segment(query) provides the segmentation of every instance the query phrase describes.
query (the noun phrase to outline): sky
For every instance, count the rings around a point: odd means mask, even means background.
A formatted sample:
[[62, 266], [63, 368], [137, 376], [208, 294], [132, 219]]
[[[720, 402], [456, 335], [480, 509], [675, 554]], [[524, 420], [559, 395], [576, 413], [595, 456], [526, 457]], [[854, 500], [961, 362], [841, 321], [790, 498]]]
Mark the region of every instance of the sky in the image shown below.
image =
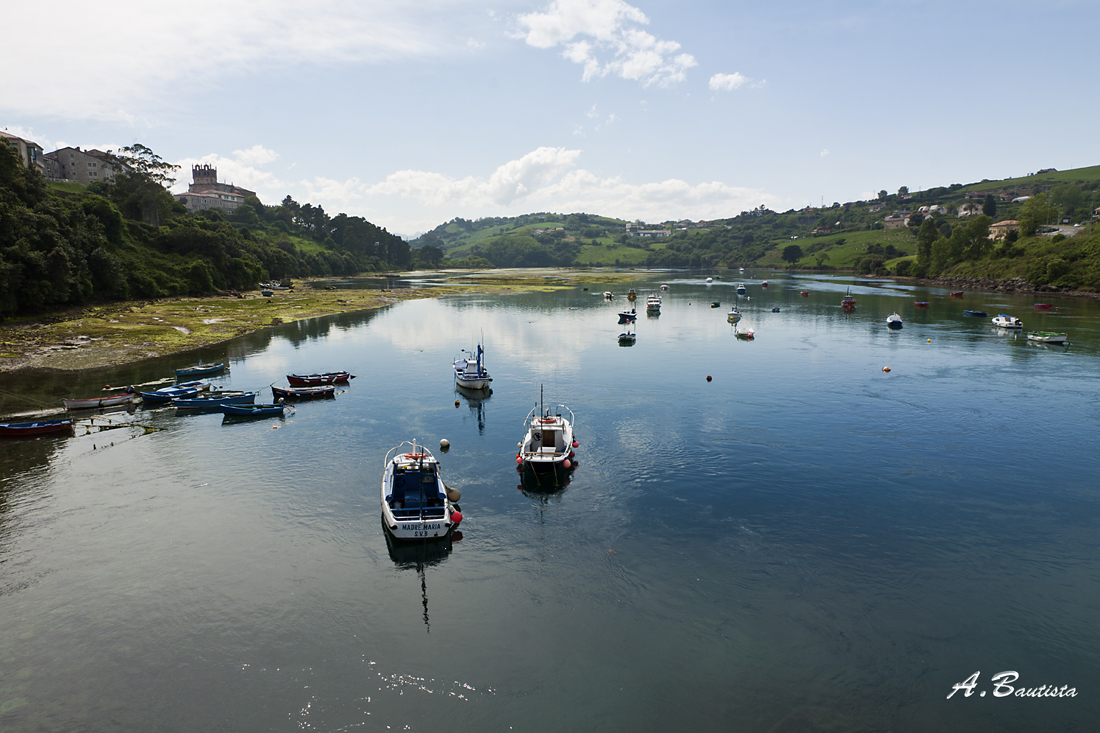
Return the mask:
[[263, 203], [278, 204], [285, 196], [360, 217], [409, 238], [457, 217], [468, 219], [542, 212], [596, 214], [646, 222], [730, 217], [761, 205], [778, 211], [872, 198], [879, 190], [920, 189], [1100, 164], [1100, 99], [1096, 68], [1100, 5], [1096, 0], [907, 0], [500, 0], [358, 0], [253, 0], [150, 3], [144, 0], [6, 2], [0, 66], [0, 127], [52, 150], [66, 146], [109, 150], [139, 142], [181, 168], [174, 191], [187, 190], [193, 164], [213, 164], [221, 180], [256, 191]]

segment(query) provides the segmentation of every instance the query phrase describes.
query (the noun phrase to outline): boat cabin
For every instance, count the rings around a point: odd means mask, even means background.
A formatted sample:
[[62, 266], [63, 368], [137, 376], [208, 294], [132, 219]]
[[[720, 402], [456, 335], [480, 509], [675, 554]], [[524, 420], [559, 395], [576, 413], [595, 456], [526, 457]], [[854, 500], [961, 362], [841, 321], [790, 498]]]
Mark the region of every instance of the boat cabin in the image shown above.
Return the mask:
[[563, 421], [557, 417], [534, 418], [531, 424], [531, 440], [529, 445], [525, 447], [525, 452], [549, 456], [561, 455], [567, 451]]
[[393, 473], [392, 492], [384, 498], [395, 518], [445, 518], [445, 497], [441, 492], [437, 469], [439, 465], [433, 462], [416, 463], [411, 461], [405, 462], [399, 458], [394, 462]]

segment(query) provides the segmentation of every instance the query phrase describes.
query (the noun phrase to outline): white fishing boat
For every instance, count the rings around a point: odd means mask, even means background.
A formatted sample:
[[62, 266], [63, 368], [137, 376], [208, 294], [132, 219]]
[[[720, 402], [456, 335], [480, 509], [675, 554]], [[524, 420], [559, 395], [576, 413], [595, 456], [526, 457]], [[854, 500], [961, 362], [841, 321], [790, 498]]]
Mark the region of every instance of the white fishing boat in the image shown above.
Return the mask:
[[886, 322], [888, 327], [895, 329], [899, 329], [903, 327], [903, 321], [901, 316], [895, 312], [891, 315], [886, 318]]
[[606, 300], [612, 300], [614, 296], [612, 292], [610, 291], [604, 291], [603, 295]]
[[713, 278], [711, 277], [707, 277], [705, 281], [709, 284], [713, 282]]
[[736, 290], [737, 294], [746, 294], [746, 285], [742, 282], [736, 283]]
[[1018, 318], [1004, 314], [998, 314], [997, 316], [991, 319], [993, 326], [1005, 329], [1022, 329], [1023, 325], [1021, 320]]
[[463, 520], [457, 504], [459, 493], [455, 489], [446, 486], [441, 478], [439, 464], [429, 450], [414, 441], [402, 443], [388, 452], [385, 459], [385, 469], [381, 485], [381, 504], [384, 524], [389, 534], [397, 540], [419, 540], [443, 537]]
[[646, 307], [647, 311], [659, 311], [662, 304], [662, 300], [660, 295], [654, 293], [647, 296]]
[[750, 340], [754, 340], [754, 329], [744, 324], [736, 325], [734, 332], [736, 337], [741, 339]]
[[[526, 433], [519, 444], [516, 459], [518, 465], [535, 470], [547, 470], [559, 467], [569, 469], [575, 456], [574, 449], [580, 445], [574, 437], [573, 427], [575, 418], [571, 410], [564, 405], [548, 408], [537, 403], [525, 420]], [[568, 413], [567, 419], [563, 413]]]
[[454, 361], [455, 380], [459, 386], [476, 390], [484, 389], [489, 386], [492, 380], [484, 365], [484, 348], [479, 344], [476, 351], [476, 356], [463, 349], [462, 353], [466, 354], [468, 358], [459, 358]]
[[662, 283], [660, 287], [661, 291], [668, 291], [670, 286], [666, 283]]
[[742, 317], [741, 311], [734, 306], [729, 312], [727, 316], [727, 320], [731, 323], [736, 323], [740, 321]]
[[1027, 335], [1028, 340], [1041, 343], [1056, 344], [1064, 344], [1068, 337], [1067, 334], [1050, 332], [1029, 332]]

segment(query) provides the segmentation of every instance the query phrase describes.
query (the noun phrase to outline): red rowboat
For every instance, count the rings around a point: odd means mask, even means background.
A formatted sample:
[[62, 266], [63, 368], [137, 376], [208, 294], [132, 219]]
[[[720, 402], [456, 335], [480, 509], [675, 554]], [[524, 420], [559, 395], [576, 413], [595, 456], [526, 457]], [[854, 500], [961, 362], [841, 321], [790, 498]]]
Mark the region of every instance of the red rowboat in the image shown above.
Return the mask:
[[920, 308], [928, 308], [929, 306], [929, 302], [923, 301], [915, 301], [915, 307]]
[[324, 385], [346, 383], [354, 376], [346, 371], [304, 375], [292, 374], [286, 376], [291, 387], [319, 386]]
[[67, 419], [43, 421], [20, 423], [0, 423], [0, 437], [35, 437], [41, 435], [60, 433], [73, 434], [73, 419]]
[[1053, 308], [1053, 304], [1039, 303], [1035, 303], [1033, 308], [1045, 310], [1049, 310]]
[[964, 296], [964, 291], [954, 291], [956, 292], [951, 292], [948, 294], [952, 297], [960, 298]]
[[808, 291], [801, 291], [801, 296], [804, 297], [808, 297], [809, 293]]
[[138, 396], [131, 387], [129, 391], [121, 394], [95, 398], [63, 399], [66, 408], [70, 410], [83, 409], [95, 409], [112, 406], [127, 404], [134, 401]]

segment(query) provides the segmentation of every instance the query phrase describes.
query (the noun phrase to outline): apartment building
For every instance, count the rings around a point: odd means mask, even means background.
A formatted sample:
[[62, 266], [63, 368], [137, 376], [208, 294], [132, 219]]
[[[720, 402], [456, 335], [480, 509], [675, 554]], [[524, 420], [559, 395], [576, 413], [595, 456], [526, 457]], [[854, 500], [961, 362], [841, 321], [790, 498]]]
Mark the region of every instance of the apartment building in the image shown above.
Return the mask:
[[0, 131], [0, 138], [11, 145], [17, 150], [20, 159], [26, 168], [34, 168], [44, 175], [46, 174], [46, 168], [45, 155], [42, 147], [36, 143], [16, 136], [4, 131]]
[[110, 163], [107, 153], [95, 149], [86, 151], [82, 150], [78, 147], [66, 147], [46, 154], [47, 168], [46, 172], [47, 178], [53, 180], [78, 182], [86, 185], [93, 182], [107, 182], [115, 173], [115, 169]]

